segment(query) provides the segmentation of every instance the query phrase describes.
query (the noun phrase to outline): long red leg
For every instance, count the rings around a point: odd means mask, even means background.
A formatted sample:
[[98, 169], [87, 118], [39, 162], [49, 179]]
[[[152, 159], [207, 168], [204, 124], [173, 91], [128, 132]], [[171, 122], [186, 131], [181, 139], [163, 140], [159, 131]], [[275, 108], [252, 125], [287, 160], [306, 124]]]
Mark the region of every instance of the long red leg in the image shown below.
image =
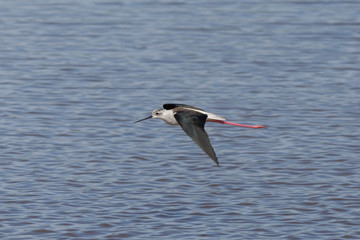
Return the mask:
[[260, 125], [249, 125], [234, 123], [226, 121], [218, 120], [208, 120], [212, 122], [217, 122], [219, 123], [231, 125], [243, 127], [252, 128], [256, 129], [259, 128], [266, 128], [266, 126]]

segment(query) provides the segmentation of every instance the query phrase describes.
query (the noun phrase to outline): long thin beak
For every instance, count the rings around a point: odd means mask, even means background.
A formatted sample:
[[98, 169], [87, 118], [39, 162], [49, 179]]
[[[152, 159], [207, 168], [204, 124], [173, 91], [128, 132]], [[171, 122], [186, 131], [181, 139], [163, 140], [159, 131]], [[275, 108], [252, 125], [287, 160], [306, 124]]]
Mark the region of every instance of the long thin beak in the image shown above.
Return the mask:
[[152, 118], [152, 116], [147, 117], [146, 118], [133, 122], [135, 123], [146, 120]]

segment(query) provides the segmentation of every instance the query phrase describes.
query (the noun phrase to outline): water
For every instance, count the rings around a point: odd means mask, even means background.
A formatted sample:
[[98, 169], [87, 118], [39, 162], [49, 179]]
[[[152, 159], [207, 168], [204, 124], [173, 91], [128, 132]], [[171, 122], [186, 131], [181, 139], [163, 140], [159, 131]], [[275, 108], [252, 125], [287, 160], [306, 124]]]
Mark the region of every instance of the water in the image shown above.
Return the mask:
[[[1, 239], [359, 239], [360, 206], [359, 121], [360, 116], [359, 83], [360, 42], [358, 1], [165, 1], [53, 1], [2, 1], [0, 11], [1, 34], [0, 43], [0, 116], [0, 235]], [[245, 129], [208, 122], [206, 128], [222, 167], [218, 167], [177, 127], [169, 126], [159, 120], [150, 120], [135, 124], [131, 123], [146, 116], [166, 102], [187, 103], [221, 115], [233, 122], [268, 125], [269, 129]]]

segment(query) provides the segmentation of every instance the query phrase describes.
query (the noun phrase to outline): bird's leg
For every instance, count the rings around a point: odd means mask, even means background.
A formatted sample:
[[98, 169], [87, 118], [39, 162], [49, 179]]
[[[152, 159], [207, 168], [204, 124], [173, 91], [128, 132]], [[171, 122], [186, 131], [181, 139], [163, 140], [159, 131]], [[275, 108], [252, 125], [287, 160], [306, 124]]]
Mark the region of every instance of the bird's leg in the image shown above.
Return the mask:
[[260, 125], [249, 125], [234, 123], [226, 121], [218, 120], [209, 120], [212, 122], [218, 122], [218, 123], [231, 125], [243, 127], [252, 128], [256, 129], [259, 128], [267, 128], [266, 126]]

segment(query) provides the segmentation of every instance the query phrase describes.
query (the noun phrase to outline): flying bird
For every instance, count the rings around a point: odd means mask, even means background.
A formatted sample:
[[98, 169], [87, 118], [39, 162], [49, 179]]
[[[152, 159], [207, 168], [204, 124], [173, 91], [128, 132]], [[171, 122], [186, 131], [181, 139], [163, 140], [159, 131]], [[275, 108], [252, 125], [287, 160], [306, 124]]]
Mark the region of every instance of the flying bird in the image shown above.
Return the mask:
[[173, 104], [164, 104], [162, 109], [157, 109], [153, 111], [151, 115], [143, 119], [133, 122], [136, 123], [145, 120], [153, 118], [157, 119], [161, 119], [168, 124], [173, 125], [180, 125], [183, 130], [204, 152], [219, 166], [219, 163], [215, 152], [211, 144], [207, 133], [204, 128], [206, 122], [214, 122], [231, 125], [243, 127], [254, 128], [266, 128], [265, 126], [259, 125], [247, 125], [229, 122], [223, 117], [212, 113], [207, 112], [199, 108], [184, 104]]

